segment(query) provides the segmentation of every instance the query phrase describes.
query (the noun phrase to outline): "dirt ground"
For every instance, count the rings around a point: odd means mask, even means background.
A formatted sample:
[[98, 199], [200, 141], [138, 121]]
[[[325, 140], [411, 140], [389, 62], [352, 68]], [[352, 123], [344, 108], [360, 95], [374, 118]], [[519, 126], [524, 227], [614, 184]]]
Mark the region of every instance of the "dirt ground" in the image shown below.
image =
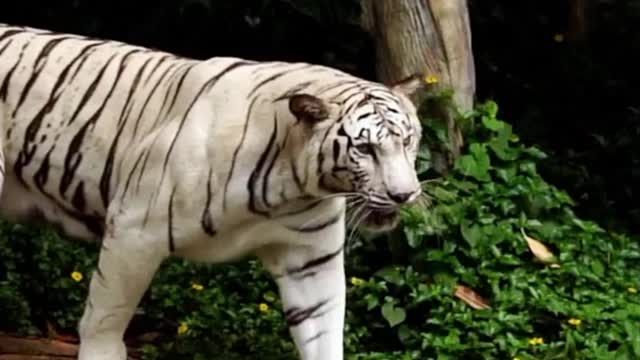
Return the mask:
[[[78, 347], [78, 339], [73, 337], [65, 336], [58, 336], [52, 338], [19, 337], [9, 334], [0, 333], [0, 360], [66, 360], [77, 359]], [[157, 336], [154, 334], [147, 334], [144, 337], [136, 339], [136, 345], [128, 347], [129, 360], [137, 360], [141, 359], [140, 353], [138, 349], [141, 342], [147, 342]]]

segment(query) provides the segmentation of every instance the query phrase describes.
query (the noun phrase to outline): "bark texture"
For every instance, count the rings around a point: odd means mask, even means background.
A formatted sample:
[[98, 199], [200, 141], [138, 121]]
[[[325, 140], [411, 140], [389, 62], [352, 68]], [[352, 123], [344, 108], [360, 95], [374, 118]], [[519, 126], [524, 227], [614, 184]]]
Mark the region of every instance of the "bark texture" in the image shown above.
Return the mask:
[[570, 10], [569, 15], [568, 40], [572, 42], [586, 42], [589, 31], [589, 4], [587, 0], [570, 0]]

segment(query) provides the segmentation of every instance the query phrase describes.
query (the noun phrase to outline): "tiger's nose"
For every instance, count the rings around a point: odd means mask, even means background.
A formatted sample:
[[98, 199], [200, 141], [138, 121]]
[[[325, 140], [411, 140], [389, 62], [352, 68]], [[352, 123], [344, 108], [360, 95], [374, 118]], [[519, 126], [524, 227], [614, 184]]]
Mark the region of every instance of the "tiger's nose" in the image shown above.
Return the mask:
[[414, 200], [417, 196], [418, 192], [413, 191], [415, 192], [409, 192], [395, 193], [389, 192], [387, 193], [390, 199], [399, 204], [403, 204]]

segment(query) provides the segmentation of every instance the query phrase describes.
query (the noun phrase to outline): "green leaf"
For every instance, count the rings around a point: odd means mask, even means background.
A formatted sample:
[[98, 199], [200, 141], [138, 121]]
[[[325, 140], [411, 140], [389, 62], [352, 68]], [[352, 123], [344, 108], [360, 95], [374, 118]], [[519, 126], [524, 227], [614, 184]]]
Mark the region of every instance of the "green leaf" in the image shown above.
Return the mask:
[[496, 102], [489, 100], [484, 103], [479, 105], [478, 107], [480, 111], [486, 114], [486, 116], [491, 117], [489, 118], [494, 118], [497, 116], [498, 110], [498, 106]]
[[461, 234], [466, 241], [471, 247], [471, 248], [475, 248], [482, 238], [483, 234], [480, 226], [476, 225], [469, 226], [464, 223], [460, 225]]
[[422, 238], [422, 233], [413, 228], [409, 227], [405, 227], [404, 230], [405, 235], [407, 238], [407, 242], [412, 248], [416, 248], [422, 244], [423, 236]]
[[630, 343], [633, 353], [634, 357], [636, 358], [640, 357], [640, 331], [637, 325], [637, 321], [632, 321], [626, 320], [624, 324], [625, 331], [627, 332]]
[[461, 171], [464, 175], [469, 176], [481, 181], [486, 181], [491, 180], [488, 173], [490, 166], [490, 159], [485, 146], [474, 142], [470, 147], [471, 154], [464, 155], [459, 158], [456, 164], [456, 168]]
[[403, 343], [408, 343], [412, 335], [412, 331], [409, 326], [405, 325], [407, 324], [402, 324], [398, 329], [398, 336], [399, 340]]
[[605, 268], [603, 263], [598, 260], [594, 259], [593, 258], [591, 265], [591, 269], [596, 276], [600, 277], [604, 276], [605, 272]]
[[509, 168], [501, 168], [496, 170], [496, 174], [498, 178], [502, 180], [506, 183], [508, 184], [512, 182], [516, 176], [517, 172], [516, 168], [511, 167], [507, 167]]
[[433, 188], [433, 191], [431, 191], [432, 195], [438, 200], [444, 202], [450, 202], [456, 199], [457, 197], [455, 192], [451, 191], [448, 190], [443, 187], [438, 186], [438, 187]]
[[432, 166], [432, 155], [430, 150], [426, 142], [421, 142], [420, 147], [416, 161], [416, 169], [419, 175], [429, 170]]
[[509, 161], [517, 159], [519, 154], [519, 150], [517, 149], [511, 148], [507, 142], [496, 139], [488, 143], [489, 146], [498, 158], [505, 161]]
[[546, 153], [545, 153], [541, 150], [535, 147], [528, 147], [523, 150], [524, 153], [533, 157], [536, 159], [546, 159], [547, 157]]
[[491, 130], [496, 131], [500, 130], [504, 127], [505, 123], [499, 120], [494, 117], [489, 117], [483, 116], [482, 118], [482, 122], [485, 127]]
[[458, 160], [456, 165], [457, 169], [461, 171], [465, 175], [470, 176], [474, 176], [478, 171], [478, 165], [475, 159], [472, 155], [463, 155]]
[[365, 294], [365, 299], [367, 306], [367, 310], [369, 311], [373, 309], [378, 306], [379, 306], [380, 302], [378, 298], [375, 295], [371, 294], [367, 294], [366, 296]]
[[435, 135], [437, 140], [441, 143], [443, 144], [447, 144], [449, 140], [448, 131], [448, 129], [445, 122], [443, 121], [433, 121], [428, 124], [428, 125]]
[[403, 276], [397, 268], [392, 266], [389, 266], [384, 268], [377, 271], [374, 275], [381, 278], [390, 283], [396, 285], [403, 285], [404, 281]]
[[393, 303], [389, 302], [382, 306], [381, 311], [382, 314], [385, 319], [389, 323], [390, 327], [394, 327], [399, 324], [405, 321], [406, 317], [406, 311], [401, 307], [395, 307]]

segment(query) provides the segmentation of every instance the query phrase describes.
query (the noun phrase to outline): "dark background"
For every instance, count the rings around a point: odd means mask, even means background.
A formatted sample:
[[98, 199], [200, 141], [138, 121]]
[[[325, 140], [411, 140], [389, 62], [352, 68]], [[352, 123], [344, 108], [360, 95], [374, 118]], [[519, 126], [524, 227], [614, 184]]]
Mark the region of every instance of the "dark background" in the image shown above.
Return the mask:
[[[640, 74], [637, 68], [640, 63], [640, 2], [633, 0], [591, 0], [586, 25], [577, 33], [570, 19], [571, 8], [568, 0], [515, 1], [511, 0], [470, 1], [473, 41], [477, 74], [478, 100], [495, 99], [500, 106], [502, 118], [511, 123], [524, 141], [541, 146], [550, 156], [541, 169], [546, 180], [570, 192], [577, 202], [580, 215], [595, 220], [612, 229], [636, 232], [640, 229], [640, 206], [634, 198], [640, 179]], [[4, 0], [0, 6], [0, 22], [38, 27], [118, 40], [160, 49], [195, 58], [207, 58], [213, 56], [236, 56], [262, 60], [306, 61], [334, 66], [369, 79], [375, 78], [373, 40], [358, 27], [359, 6], [356, 0], [131, 0], [127, 1], [71, 0]]]

